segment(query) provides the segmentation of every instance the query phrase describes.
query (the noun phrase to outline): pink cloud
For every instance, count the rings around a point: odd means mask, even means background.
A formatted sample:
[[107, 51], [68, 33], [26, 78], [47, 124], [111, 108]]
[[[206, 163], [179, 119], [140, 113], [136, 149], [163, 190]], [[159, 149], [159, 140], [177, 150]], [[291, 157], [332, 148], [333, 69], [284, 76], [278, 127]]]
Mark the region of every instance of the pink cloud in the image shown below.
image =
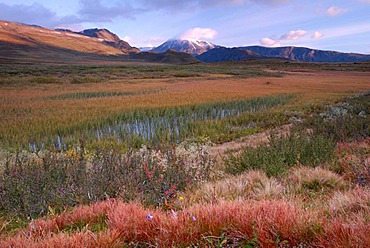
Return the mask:
[[313, 39], [318, 39], [324, 36], [323, 35], [321, 32], [315, 31], [317, 32], [313, 32], [315, 33], [310, 37]]
[[272, 39], [268, 38], [261, 38], [263, 39], [259, 39], [261, 40], [259, 41], [261, 45], [271, 47], [276, 46], [280, 46], [280, 42], [277, 40]]
[[216, 30], [209, 28], [203, 28], [197, 27], [188, 30], [181, 34], [176, 36], [177, 39], [186, 40], [192, 40], [209, 39], [211, 40], [215, 38], [217, 35], [218, 34]]
[[332, 6], [330, 7], [326, 10], [326, 14], [330, 16], [335, 16], [343, 14], [348, 11], [346, 10], [348, 9], [344, 9], [336, 6]]
[[280, 39], [281, 40], [296, 40], [304, 36], [307, 32], [304, 30], [292, 30], [294, 31], [289, 31], [288, 33], [281, 36]]

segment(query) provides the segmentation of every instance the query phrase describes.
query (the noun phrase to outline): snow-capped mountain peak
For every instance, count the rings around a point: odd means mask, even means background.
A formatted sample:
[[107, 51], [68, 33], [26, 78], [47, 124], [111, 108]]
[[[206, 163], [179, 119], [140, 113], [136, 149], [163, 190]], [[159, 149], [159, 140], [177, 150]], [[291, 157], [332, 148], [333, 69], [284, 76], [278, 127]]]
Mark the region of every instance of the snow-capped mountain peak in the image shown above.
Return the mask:
[[194, 55], [198, 55], [216, 47], [217, 46], [207, 41], [193, 40], [175, 39], [171, 39], [157, 47], [151, 50], [151, 51], [156, 52], [164, 52], [170, 49], [175, 51], [189, 53]]

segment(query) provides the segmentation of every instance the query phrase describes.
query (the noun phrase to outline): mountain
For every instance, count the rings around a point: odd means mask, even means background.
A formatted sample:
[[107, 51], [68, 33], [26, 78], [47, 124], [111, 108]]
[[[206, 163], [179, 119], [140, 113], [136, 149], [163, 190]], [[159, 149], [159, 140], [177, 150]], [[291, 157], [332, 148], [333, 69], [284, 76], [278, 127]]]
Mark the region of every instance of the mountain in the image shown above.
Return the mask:
[[0, 21], [0, 64], [19, 63], [55, 63], [59, 64], [92, 63], [140, 62], [183, 63], [194, 63], [199, 61], [189, 54], [176, 53], [174, 52], [163, 54], [153, 53], [140, 55], [138, 49], [131, 47], [128, 43], [121, 40], [116, 35], [105, 29], [95, 29], [85, 30], [80, 33], [76, 33], [70, 30], [64, 29], [53, 30], [37, 26], [16, 23], [4, 21]]
[[203, 62], [214, 62], [233, 61], [243, 61], [253, 59], [262, 59], [266, 58], [266, 57], [248, 50], [244, 50], [236, 48], [232, 48], [218, 47], [220, 48], [215, 48], [208, 51], [199, 55], [195, 56], [197, 59]]
[[319, 50], [301, 47], [281, 47], [271, 48], [259, 46], [249, 46], [245, 47], [241, 47], [238, 49], [252, 51], [259, 54], [269, 57], [277, 57], [284, 58], [297, 61], [306, 62], [358, 62], [370, 60], [370, 55], [367, 55], [355, 53], [344, 53], [335, 51], [331, 51]]
[[189, 53], [179, 52], [170, 49], [163, 53], [151, 52], [149, 52], [133, 53], [128, 56], [132, 59], [137, 59], [146, 61], [151, 62], [165, 63], [176, 64], [191, 64], [200, 63], [200, 61], [198, 60], [190, 54]]
[[196, 58], [203, 62], [239, 61], [242, 61], [250, 59], [257, 59], [272, 58], [287, 59], [302, 62], [361, 62], [370, 60], [370, 55], [351, 53], [343, 53], [335, 51], [329, 51], [319, 50], [301, 47], [279, 47], [273, 48], [258, 46], [245, 46], [247, 47], [225, 48], [219, 48], [210, 50], [200, 55], [196, 56]]
[[195, 55], [198, 55], [208, 51], [209, 50], [217, 47], [217, 46], [209, 42], [204, 41], [192, 40], [188, 40], [170, 39], [159, 46], [151, 50], [153, 52], [164, 52], [170, 49], [179, 52], [183, 52]]
[[78, 33], [89, 37], [99, 38], [97, 39], [101, 40], [104, 43], [111, 46], [119, 49], [124, 52], [129, 51], [127, 52], [132, 52], [137, 53], [141, 51], [137, 48], [133, 47], [130, 46], [128, 42], [122, 40], [115, 34], [106, 29], [99, 29], [95, 28], [93, 29], [87, 29], [80, 32]]

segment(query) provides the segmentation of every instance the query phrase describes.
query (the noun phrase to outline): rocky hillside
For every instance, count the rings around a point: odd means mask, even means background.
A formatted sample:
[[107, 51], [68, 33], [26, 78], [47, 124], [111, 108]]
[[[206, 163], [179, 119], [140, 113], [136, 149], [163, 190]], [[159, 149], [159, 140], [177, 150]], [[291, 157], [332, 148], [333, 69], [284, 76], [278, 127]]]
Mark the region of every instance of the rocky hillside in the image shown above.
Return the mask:
[[108, 45], [119, 49], [123, 52], [127, 52], [133, 53], [131, 52], [137, 53], [141, 51], [137, 48], [133, 47], [130, 46], [128, 42], [122, 40], [115, 34], [106, 29], [100, 29], [94, 28], [96, 29], [87, 29], [80, 32], [79, 33], [86, 36], [98, 38], [100, 40], [104, 43]]
[[122, 40], [116, 35], [105, 29], [90, 29], [77, 33], [67, 29], [52, 30], [38, 26], [22, 24], [4, 21], [0, 21], [0, 64], [19, 63], [56, 63], [60, 64], [87, 63], [106, 63], [131, 61], [138, 62], [182, 63], [194, 63], [199, 62], [192, 55], [173, 51], [166, 53], [142, 53], [136, 48], [132, 47], [126, 42]]

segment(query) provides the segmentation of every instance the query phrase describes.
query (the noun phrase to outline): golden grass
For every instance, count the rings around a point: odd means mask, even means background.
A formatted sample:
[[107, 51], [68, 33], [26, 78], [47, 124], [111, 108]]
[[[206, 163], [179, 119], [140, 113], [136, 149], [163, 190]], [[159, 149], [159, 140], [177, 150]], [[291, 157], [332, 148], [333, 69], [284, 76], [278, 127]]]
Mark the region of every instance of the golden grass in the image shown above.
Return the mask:
[[333, 190], [342, 190], [350, 187], [349, 183], [347, 182], [341, 177], [337, 174], [333, 172], [319, 167], [314, 168], [301, 166], [293, 168], [289, 171], [289, 175], [287, 181], [294, 186], [293, 190], [300, 192], [310, 191], [319, 192], [323, 192], [327, 193]]
[[[334, 101], [342, 97], [353, 93], [370, 89], [370, 72], [354, 72], [318, 71], [298, 74], [289, 74], [283, 77], [237, 78], [229, 76], [218, 77], [214, 75], [210, 78], [203, 77], [199, 78], [166, 78], [162, 79], [132, 78], [123, 77], [112, 80], [103, 80], [99, 83], [72, 84], [68, 83], [44, 84], [33, 84], [21, 86], [8, 86], [0, 88], [0, 136], [5, 140], [18, 140], [23, 137], [27, 143], [31, 136], [40, 138], [47, 133], [56, 133], [57, 130], [61, 130], [103, 120], [112, 115], [139, 108], [151, 108], [176, 106], [201, 103], [222, 101], [283, 93], [293, 93], [299, 95], [291, 106], [308, 106], [321, 104], [328, 101]], [[154, 93], [115, 97], [106, 97], [83, 99], [52, 99], [51, 96], [82, 92], [124, 92], [126, 91], [152, 91]], [[159, 88], [162, 91], [154, 91]]]
[[[2, 117], [0, 121], [0, 137], [11, 137], [17, 133], [27, 136], [30, 132], [43, 134], [48, 130], [61, 129], [81, 125], [88, 122], [105, 119], [112, 114], [119, 113], [137, 108], [176, 106], [244, 98], [249, 98], [281, 93], [294, 93], [299, 95], [294, 104], [302, 106], [314, 105], [334, 100], [353, 93], [370, 89], [370, 73], [352, 72], [330, 72], [323, 72], [294, 74], [276, 78], [238, 78], [226, 77], [208, 79], [202, 78], [170, 79], [132, 79], [120, 78], [92, 84], [43, 84], [0, 88], [0, 113]], [[84, 99], [50, 99], [50, 96], [80, 92], [112, 92], [154, 90], [162, 88], [162, 91], [149, 94], [114, 97], [108, 97]]]
[[189, 205], [198, 204], [203, 204], [216, 203], [221, 201], [244, 200], [250, 199], [252, 200], [271, 199], [276, 198], [282, 195], [284, 191], [284, 187], [274, 178], [268, 178], [266, 174], [262, 171], [248, 171], [236, 176], [229, 176], [223, 179], [212, 182], [206, 183], [196, 190], [191, 192], [186, 192], [186, 200], [184, 203]]

